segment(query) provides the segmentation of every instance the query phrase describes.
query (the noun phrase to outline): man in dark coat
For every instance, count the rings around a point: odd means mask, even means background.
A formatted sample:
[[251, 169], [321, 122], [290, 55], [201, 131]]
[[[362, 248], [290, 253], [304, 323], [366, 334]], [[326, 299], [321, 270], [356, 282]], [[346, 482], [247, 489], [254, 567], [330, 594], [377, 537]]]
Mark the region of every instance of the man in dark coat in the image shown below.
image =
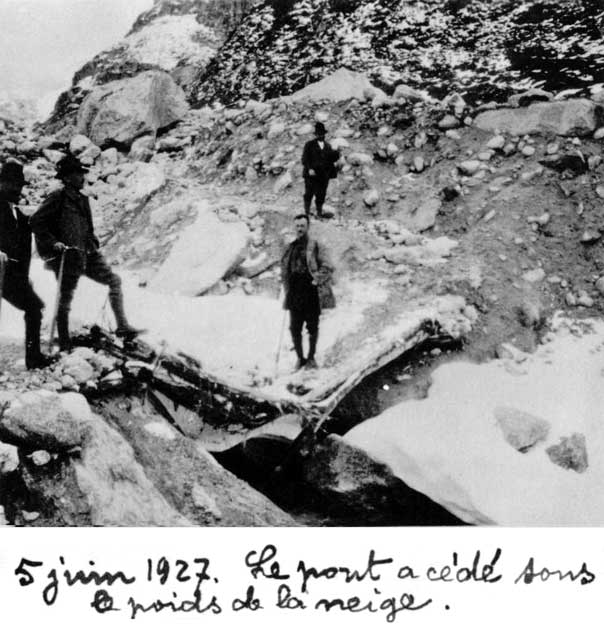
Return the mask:
[[40, 336], [43, 302], [35, 292], [29, 279], [29, 272], [31, 257], [31, 232], [27, 218], [17, 207], [25, 182], [22, 165], [14, 161], [6, 161], [0, 169], [0, 302], [2, 298], [18, 309], [24, 311], [25, 329], [25, 361], [28, 369], [42, 368], [52, 361], [42, 354], [40, 348]]
[[311, 203], [314, 197], [318, 217], [321, 217], [329, 180], [337, 175], [335, 164], [339, 159], [340, 155], [339, 151], [335, 151], [325, 139], [326, 133], [325, 125], [318, 121], [315, 126], [315, 138], [305, 144], [302, 157], [302, 163], [304, 168], [303, 175], [305, 183], [304, 204], [306, 216], [310, 216]]
[[[317, 368], [315, 357], [319, 331], [319, 318], [321, 310], [335, 307], [335, 300], [331, 286], [332, 276], [334, 268], [323, 244], [308, 235], [309, 219], [307, 215], [298, 215], [295, 219], [296, 240], [289, 244], [282, 258], [281, 265], [281, 273], [284, 292], [284, 309], [290, 310], [290, 331], [297, 358], [296, 371], [305, 366], [308, 370]], [[309, 350], [306, 359], [303, 354], [302, 333], [305, 323], [309, 336]]]
[[112, 271], [99, 250], [100, 244], [94, 233], [92, 216], [88, 198], [81, 193], [87, 170], [75, 156], [67, 155], [57, 164], [57, 178], [63, 182], [63, 187], [49, 195], [31, 219], [31, 226], [35, 234], [39, 253], [59, 278], [62, 259], [64, 264], [57, 316], [57, 325], [60, 350], [69, 350], [71, 346], [69, 331], [69, 311], [79, 279], [83, 274], [96, 282], [109, 286], [109, 299], [117, 324], [116, 336], [129, 340], [142, 332], [130, 325], [125, 316], [121, 280], [119, 276]]

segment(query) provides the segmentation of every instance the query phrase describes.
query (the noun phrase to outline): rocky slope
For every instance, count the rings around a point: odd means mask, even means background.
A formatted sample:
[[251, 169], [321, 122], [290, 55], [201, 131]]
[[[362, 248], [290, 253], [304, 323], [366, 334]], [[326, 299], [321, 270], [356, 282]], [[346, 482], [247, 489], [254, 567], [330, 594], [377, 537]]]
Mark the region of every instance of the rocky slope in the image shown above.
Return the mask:
[[444, 2], [424, 0], [376, 0], [369, 2], [354, 0], [300, 0], [293, 2], [273, 2], [266, 0], [249, 15], [202, 73], [194, 93], [197, 104], [218, 100], [229, 105], [241, 97], [261, 100], [291, 93], [343, 67], [367, 73], [371, 79], [390, 91], [401, 82], [441, 98], [453, 90], [461, 92], [470, 102], [506, 99], [512, 92], [537, 86], [550, 90], [585, 88], [602, 81], [604, 5], [599, 0], [541, 1], [518, 2], [503, 0], [485, 2], [477, 0]]
[[153, 7], [139, 17], [126, 37], [110, 49], [100, 53], [75, 73], [71, 88], [60, 96], [53, 113], [46, 125], [46, 130], [54, 132], [72, 124], [82, 101], [91, 90], [112, 81], [134, 77], [144, 71], [161, 70], [170, 74], [177, 84], [187, 92], [193, 80], [214, 56], [227, 35], [232, 30], [246, 10], [253, 4], [253, 0], [156, 0]]
[[[207, 367], [219, 366], [244, 384], [282, 393], [308, 392], [308, 382], [283, 372], [274, 380], [274, 342], [279, 331], [279, 274], [276, 264], [289, 235], [293, 213], [302, 209], [301, 149], [317, 120], [326, 123], [331, 143], [342, 152], [340, 175], [330, 185], [325, 220], [313, 220], [312, 227], [331, 248], [336, 264], [338, 311], [324, 319], [320, 355], [323, 370], [353, 361], [382, 339], [398, 340], [404, 327], [427, 314], [450, 318], [467, 358], [480, 361], [496, 357], [511, 366], [548, 339], [546, 329], [557, 310], [563, 309], [575, 320], [600, 316], [604, 308], [604, 262], [602, 251], [604, 184], [604, 94], [589, 66], [601, 55], [594, 33], [599, 24], [598, 3], [539, 3], [542, 12], [554, 12], [538, 29], [558, 29], [561, 20], [575, 20], [550, 49], [543, 44], [533, 66], [494, 54], [507, 50], [510, 34], [499, 21], [535, 15], [537, 3], [525, 3], [506, 14], [505, 3], [405, 3], [415, 21], [399, 21], [403, 3], [263, 3], [229, 39], [199, 86], [198, 99], [237, 102], [229, 108], [216, 103], [191, 109], [172, 69], [141, 67], [134, 77], [118, 77], [93, 88], [74, 112], [71, 125], [56, 132], [52, 124], [35, 140], [14, 121], [0, 143], [1, 156], [16, 154], [26, 162], [31, 181], [25, 201], [33, 206], [54, 187], [54, 165], [68, 148], [90, 167], [86, 189], [93, 199], [95, 222], [106, 255], [137, 287], [127, 295], [145, 322], [145, 304], [166, 318], [162, 327], [181, 347], [187, 335], [198, 337], [199, 356]], [[329, 26], [337, 13], [339, 26], [354, 22], [372, 36], [355, 33], [355, 43], [393, 34], [395, 15], [402, 30], [412, 25], [407, 54], [421, 54], [415, 62], [385, 42], [379, 58], [371, 46], [361, 53], [339, 46], [333, 50], [352, 57], [333, 58], [316, 72], [308, 73], [311, 52], [339, 37]], [[480, 52], [495, 48], [486, 68], [477, 56], [469, 73], [419, 63], [434, 49], [433, 28], [446, 29], [455, 48], [468, 20], [480, 31]], [[145, 463], [145, 471], [161, 507], [166, 523], [181, 517], [196, 523], [227, 523], [194, 515], [188, 496], [194, 488], [178, 476], [166, 487]], [[151, 435], [123, 425], [135, 420], [126, 408], [114, 405], [99, 412], [105, 427], [120, 432], [119, 449], [150, 461]], [[396, 374], [381, 386], [378, 411], [402, 398], [425, 396], [429, 383], [415, 370]], [[26, 388], [54, 393], [75, 390], [63, 365], [35, 379], [11, 375], [0, 382], [13, 396]], [[566, 72], [560, 85], [551, 76], [543, 87], [515, 93], [514, 88], [539, 83], [531, 69], [569, 46], [564, 62], [582, 59], [581, 77]], [[160, 3], [138, 22], [136, 34], [164, 18], [191, 15], [192, 3]], [[282, 50], [290, 51], [289, 71], [306, 70], [303, 80], [271, 72], [255, 54], [243, 65], [252, 44], [278, 67]], [[294, 15], [302, 25], [303, 4], [322, 20], [309, 41], [290, 29]], [[77, 462], [53, 467], [53, 487], [78, 475]], [[182, 460], [180, 438], [166, 454], [167, 459], [205, 468], [206, 460]], [[482, 70], [497, 71], [495, 90], [484, 89]], [[337, 492], [345, 490], [334, 465], [325, 471]], [[52, 287], [35, 266], [35, 282], [52, 298]], [[81, 314], [88, 320], [100, 315], [87, 297]], [[360, 504], [362, 489], [374, 494], [369, 476], [352, 493]], [[11, 368], [19, 352], [12, 343], [2, 349]], [[265, 522], [287, 521], [259, 504]], [[471, 21], [481, 11], [489, 14], [483, 25]], [[257, 522], [245, 508], [240, 523]], [[114, 513], [96, 521], [116, 522], [121, 515]], [[400, 477], [391, 486], [407, 476], [390, 458]], [[374, 481], [384, 486], [382, 466]], [[486, 33], [502, 38], [497, 47]], [[258, 21], [270, 15], [270, 28]], [[237, 87], [225, 83], [230, 72]], [[394, 69], [399, 58], [410, 63]], [[160, 522], [152, 511], [147, 522]], [[215, 480], [229, 486], [229, 476]], [[286, 344], [282, 361], [289, 364]]]

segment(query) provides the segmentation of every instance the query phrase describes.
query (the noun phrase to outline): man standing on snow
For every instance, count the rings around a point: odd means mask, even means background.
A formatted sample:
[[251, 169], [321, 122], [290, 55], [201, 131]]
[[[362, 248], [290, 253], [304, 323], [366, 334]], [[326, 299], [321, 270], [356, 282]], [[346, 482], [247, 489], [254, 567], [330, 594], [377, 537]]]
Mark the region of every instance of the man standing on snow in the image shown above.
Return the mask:
[[59, 278], [61, 261], [64, 261], [57, 316], [57, 325], [60, 350], [69, 350], [71, 346], [69, 331], [69, 311], [80, 276], [84, 275], [97, 282], [109, 286], [109, 299], [117, 324], [116, 336], [130, 340], [142, 332], [132, 327], [127, 320], [124, 311], [121, 278], [111, 270], [99, 250], [100, 244], [94, 233], [92, 216], [88, 198], [81, 193], [87, 170], [75, 156], [67, 155], [57, 165], [57, 178], [63, 182], [63, 187], [52, 193], [42, 204], [31, 220], [31, 226], [35, 234], [39, 253]]
[[315, 138], [305, 144], [302, 157], [302, 163], [304, 168], [303, 175], [305, 183], [304, 204], [306, 216], [310, 216], [311, 203], [314, 197], [318, 217], [322, 217], [322, 210], [326, 195], [329, 180], [337, 176], [337, 170], [335, 164], [339, 159], [340, 155], [339, 151], [335, 151], [325, 139], [326, 133], [325, 125], [318, 121], [315, 126]]
[[40, 336], [43, 302], [35, 292], [29, 279], [29, 272], [31, 257], [31, 232], [27, 218], [17, 207], [25, 181], [22, 164], [8, 160], [0, 168], [0, 300], [4, 299], [18, 309], [24, 311], [25, 327], [25, 362], [28, 369], [42, 368], [48, 365], [51, 360], [42, 355], [40, 348]]
[[[308, 235], [309, 216], [300, 214], [295, 219], [296, 240], [289, 244], [282, 258], [281, 265], [281, 274], [284, 291], [284, 309], [290, 311], [290, 330], [297, 358], [296, 371], [304, 366], [308, 369], [318, 368], [315, 358], [319, 329], [319, 318], [321, 310], [335, 307], [335, 300], [331, 286], [333, 268], [323, 244]], [[309, 336], [309, 347], [308, 356], [304, 358], [302, 342], [302, 331], [305, 323]]]

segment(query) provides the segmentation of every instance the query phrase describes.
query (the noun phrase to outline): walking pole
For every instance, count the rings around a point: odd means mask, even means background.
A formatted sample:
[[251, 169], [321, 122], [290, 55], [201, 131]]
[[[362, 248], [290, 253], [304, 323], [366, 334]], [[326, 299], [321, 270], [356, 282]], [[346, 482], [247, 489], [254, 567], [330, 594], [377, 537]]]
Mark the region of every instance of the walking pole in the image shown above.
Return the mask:
[[58, 313], [61, 294], [64, 269], [65, 256], [67, 248], [62, 251], [57, 283], [58, 285], [53, 314], [50, 331], [50, 341], [49, 345], [51, 350], [53, 342], [55, 330], [57, 322]]

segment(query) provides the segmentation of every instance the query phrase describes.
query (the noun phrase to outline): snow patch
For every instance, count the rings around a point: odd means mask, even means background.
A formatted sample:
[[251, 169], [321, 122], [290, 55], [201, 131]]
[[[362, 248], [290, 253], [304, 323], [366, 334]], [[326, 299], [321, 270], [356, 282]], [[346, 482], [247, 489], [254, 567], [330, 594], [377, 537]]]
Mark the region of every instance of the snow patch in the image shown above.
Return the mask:
[[166, 422], [161, 422], [155, 421], [144, 424], [145, 430], [156, 437], [170, 441], [175, 439], [176, 435], [173, 430]]
[[[158, 18], [137, 32], [127, 37], [125, 41], [131, 54], [139, 63], [157, 66], [167, 71], [174, 69], [178, 64], [192, 64], [204, 66], [214, 54], [216, 50], [217, 37], [213, 30], [197, 22], [194, 14], [166, 16]], [[199, 41], [207, 41], [210, 45], [202, 45]]]
[[[378, 460], [389, 465], [395, 474], [413, 488], [427, 495], [465, 521], [478, 524], [492, 523], [511, 526], [604, 525], [604, 503], [600, 497], [604, 481], [604, 321], [590, 322], [588, 333], [571, 323], [561, 324], [559, 320], [551, 342], [520, 363], [509, 360], [498, 360], [482, 365], [460, 362], [443, 365], [433, 374], [433, 383], [427, 399], [403, 402], [354, 428], [344, 439], [364, 449]], [[516, 450], [506, 439], [497, 423], [499, 406], [508, 406], [549, 424], [550, 430], [525, 453]], [[581, 473], [554, 465], [545, 450], [575, 433], [585, 437], [589, 466]]]

